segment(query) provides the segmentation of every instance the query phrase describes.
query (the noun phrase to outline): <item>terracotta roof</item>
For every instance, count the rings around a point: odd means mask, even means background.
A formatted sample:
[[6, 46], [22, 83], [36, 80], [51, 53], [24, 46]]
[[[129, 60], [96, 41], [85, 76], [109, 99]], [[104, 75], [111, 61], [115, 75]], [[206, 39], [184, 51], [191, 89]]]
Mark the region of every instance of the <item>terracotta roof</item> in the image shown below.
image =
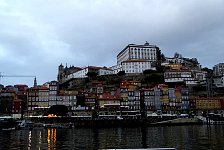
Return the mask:
[[36, 86], [38, 87], [34, 87], [28, 88], [31, 90], [46, 90], [50, 89], [44, 86]]
[[103, 99], [108, 100], [115, 99], [119, 99], [120, 98], [118, 94], [117, 93], [113, 95], [110, 94], [112, 93], [106, 92], [105, 92], [101, 95], [103, 96], [101, 96], [97, 99]]

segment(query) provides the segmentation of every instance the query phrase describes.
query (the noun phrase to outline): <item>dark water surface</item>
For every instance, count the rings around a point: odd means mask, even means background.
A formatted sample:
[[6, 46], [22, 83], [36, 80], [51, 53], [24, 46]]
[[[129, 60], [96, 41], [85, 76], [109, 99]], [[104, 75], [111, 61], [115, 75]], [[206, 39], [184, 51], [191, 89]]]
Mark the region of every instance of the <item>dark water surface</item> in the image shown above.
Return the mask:
[[203, 125], [201, 126], [197, 125], [195, 126], [180, 126], [158, 127], [134, 128], [105, 128], [93, 129], [89, 128], [59, 129], [44, 129], [22, 130], [0, 131], [0, 150], [18, 149], [31, 150], [43, 150], [47, 149], [51, 150], [53, 149], [57, 150], [88, 149], [100, 149], [119, 148], [121, 149], [128, 148], [132, 149], [137, 148], [147, 148], [170, 147], [174, 147], [180, 150], [224, 150], [224, 125], [210, 126]]

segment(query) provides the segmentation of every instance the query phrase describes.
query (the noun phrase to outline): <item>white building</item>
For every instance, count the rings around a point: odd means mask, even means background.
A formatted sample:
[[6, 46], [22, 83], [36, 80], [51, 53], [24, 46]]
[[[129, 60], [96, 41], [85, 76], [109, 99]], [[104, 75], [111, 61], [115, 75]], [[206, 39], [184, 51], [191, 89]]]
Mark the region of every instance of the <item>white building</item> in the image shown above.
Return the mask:
[[156, 70], [156, 67], [151, 64], [155, 63], [154, 64], [158, 61], [158, 56], [160, 55], [160, 51], [158, 47], [154, 45], [149, 45], [149, 43], [147, 41], [144, 45], [140, 45], [132, 44], [127, 45], [117, 56], [117, 65], [110, 68], [113, 70], [114, 70], [114, 74], [118, 73], [120, 71], [125, 71], [125, 73], [141, 73], [145, 70], [149, 69], [154, 70]]
[[117, 74], [118, 72], [123, 71], [121, 63], [120, 65], [116, 65], [109, 68], [112, 70], [113, 70], [113, 74]]
[[213, 72], [214, 76], [223, 76], [224, 74], [224, 63], [218, 63], [220, 64], [216, 64], [213, 68]]
[[213, 84], [217, 87], [224, 87], [224, 76], [215, 76], [217, 77], [213, 77]]
[[130, 44], [123, 49], [117, 56], [117, 65], [121, 64], [123, 61], [132, 60], [144, 60], [152, 62], [156, 62], [159, 54], [159, 48], [157, 46], [153, 45], [149, 45], [149, 43], [147, 42], [143, 45]]
[[87, 77], [87, 73], [92, 71], [96, 72], [99, 76], [104, 75], [106, 75], [113, 74], [113, 70], [105, 67], [97, 67], [93, 66], [89, 66], [87, 67], [86, 67], [82, 69], [81, 70], [76, 72], [69, 75], [68, 76], [66, 80], [68, 80], [74, 78], [85, 78]]
[[56, 81], [51, 81], [49, 84], [49, 107], [54, 106], [52, 105], [57, 105], [57, 101], [58, 87], [58, 82]]
[[99, 76], [104, 75], [108, 75], [113, 74], [113, 70], [112, 70], [108, 68], [104, 67], [98, 70], [98, 74]]
[[166, 83], [173, 82], [183, 82], [188, 85], [193, 85], [198, 84], [199, 81], [204, 81], [206, 80], [205, 76], [206, 78], [206, 72], [202, 71], [186, 70], [167, 70], [164, 74], [164, 78]]
[[125, 71], [125, 73], [143, 73], [143, 71], [149, 69], [156, 70], [155, 66], [153, 69], [151, 66], [151, 62], [144, 60], [126, 60], [128, 61], [123, 61], [121, 66], [122, 66], [123, 71]]
[[76, 106], [77, 98], [76, 100], [76, 95], [77, 95], [76, 91], [60, 91], [62, 92], [58, 94], [57, 97], [57, 105], [63, 105], [67, 106], [69, 110], [75, 110]]

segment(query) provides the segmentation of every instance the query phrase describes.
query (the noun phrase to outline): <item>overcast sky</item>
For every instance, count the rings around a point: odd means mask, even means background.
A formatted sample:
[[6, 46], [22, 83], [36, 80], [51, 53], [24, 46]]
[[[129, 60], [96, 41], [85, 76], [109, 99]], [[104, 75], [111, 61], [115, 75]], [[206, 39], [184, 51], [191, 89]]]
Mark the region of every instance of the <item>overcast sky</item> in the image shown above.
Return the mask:
[[[0, 72], [4, 75], [36, 75], [38, 84], [42, 84], [48, 81], [56, 80], [58, 67], [61, 63], [68, 66], [72, 65], [80, 67], [91, 65], [98, 66], [105, 66], [109, 67], [116, 64], [116, 56], [124, 47], [131, 43], [136, 44], [144, 44], [146, 40], [151, 44], [158, 46], [167, 57], [172, 57], [176, 51], [186, 57], [193, 58], [197, 58], [202, 67], [212, 68], [217, 63], [223, 62], [224, 50], [224, 0], [0, 0]], [[0, 84], [8, 85], [21, 84], [33, 85], [33, 78], [5, 77], [0, 79]]]

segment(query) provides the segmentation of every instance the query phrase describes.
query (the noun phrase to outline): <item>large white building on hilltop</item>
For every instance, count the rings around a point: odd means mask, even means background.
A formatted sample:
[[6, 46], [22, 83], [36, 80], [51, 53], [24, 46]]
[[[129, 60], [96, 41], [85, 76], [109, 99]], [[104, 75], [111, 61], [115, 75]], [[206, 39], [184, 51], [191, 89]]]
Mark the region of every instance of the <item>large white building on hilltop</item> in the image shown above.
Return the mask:
[[140, 45], [132, 44], [127, 45], [117, 56], [117, 65], [110, 68], [113, 70], [114, 70], [114, 74], [118, 73], [120, 71], [125, 71], [125, 73], [141, 73], [145, 70], [149, 69], [154, 70], [156, 70], [156, 66], [152, 64], [156, 64], [160, 55], [160, 52], [159, 47], [158, 47], [154, 45], [150, 45], [147, 41], [144, 45]]
[[120, 71], [125, 71], [125, 73], [132, 74], [141, 73], [145, 70], [151, 69], [152, 70], [156, 70], [156, 65], [158, 62], [160, 58], [160, 52], [159, 47], [158, 47], [154, 45], [150, 45], [147, 41], [144, 45], [128, 44], [117, 56], [117, 65], [113, 66], [109, 68], [105, 67], [100, 67], [90, 66], [81, 68], [72, 66], [68, 67], [67, 66], [65, 67], [61, 64], [58, 68], [58, 79], [59, 83], [65, 82], [71, 79], [76, 78], [86, 78], [88, 72], [96, 72], [99, 76], [104, 75], [116, 74]]

